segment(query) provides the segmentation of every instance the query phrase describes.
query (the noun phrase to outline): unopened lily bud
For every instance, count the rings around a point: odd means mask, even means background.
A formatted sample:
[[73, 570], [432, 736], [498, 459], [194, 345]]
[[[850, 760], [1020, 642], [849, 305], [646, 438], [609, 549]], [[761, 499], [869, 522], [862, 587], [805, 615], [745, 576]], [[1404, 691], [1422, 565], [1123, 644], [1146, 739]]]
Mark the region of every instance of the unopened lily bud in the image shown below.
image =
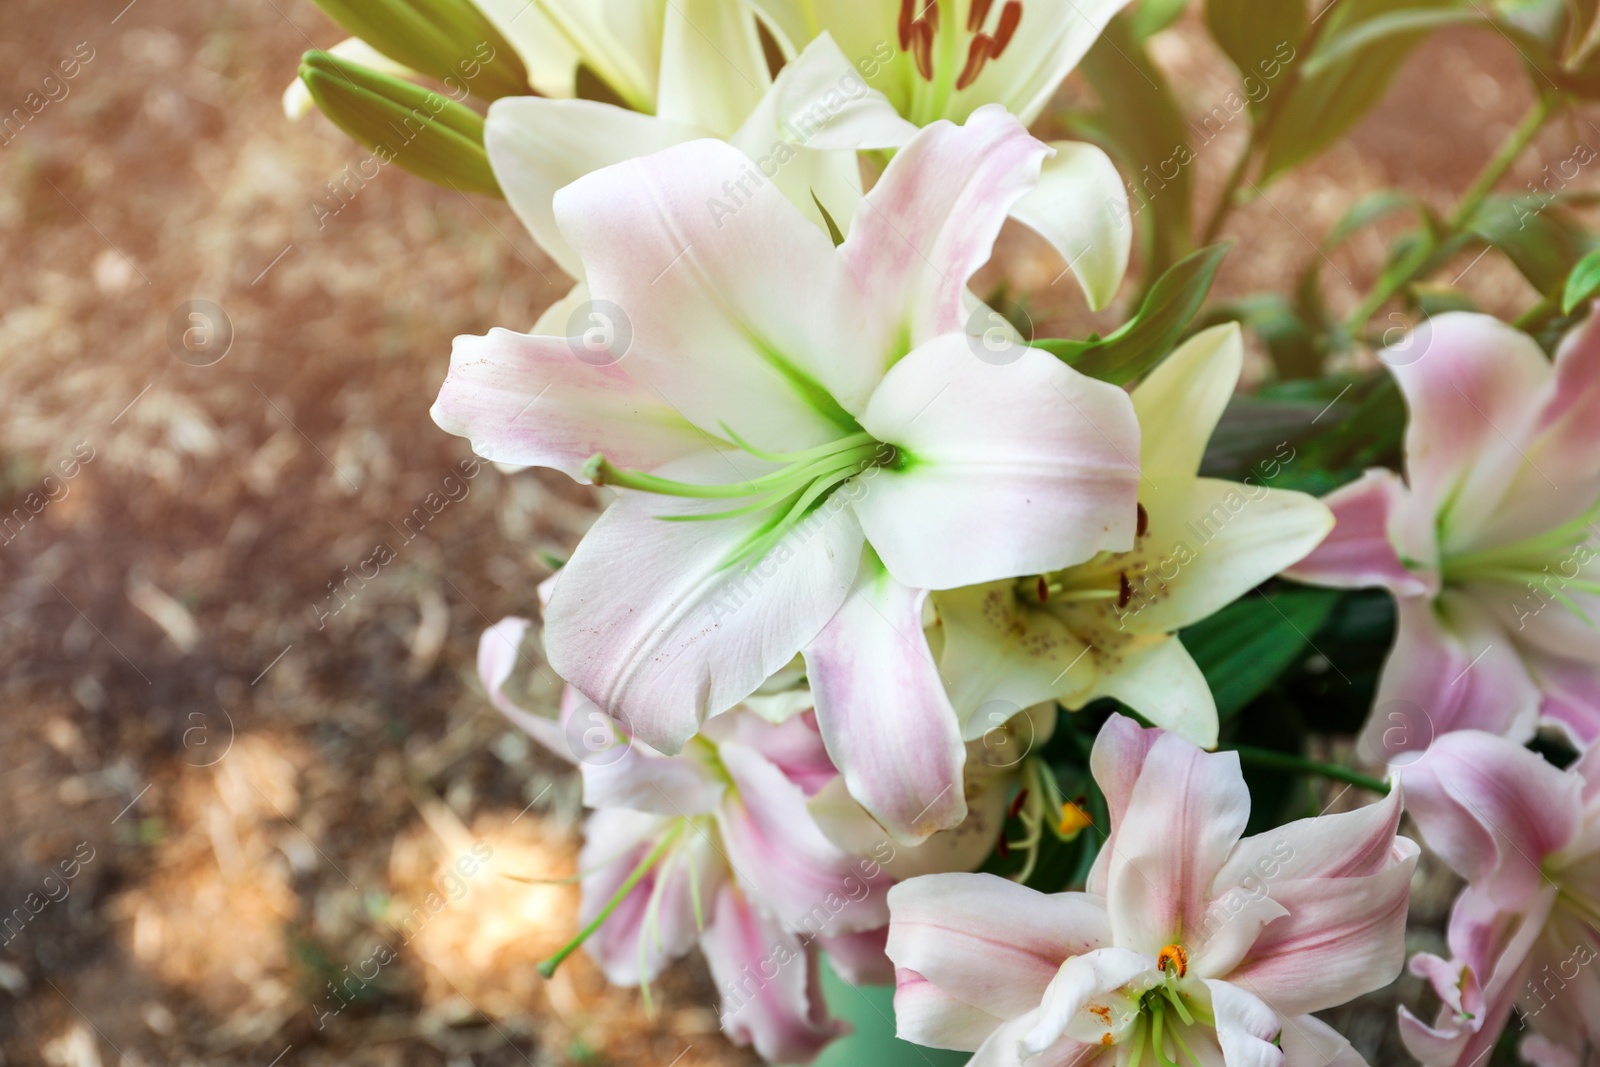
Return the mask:
[[499, 187], [488, 161], [484, 145], [484, 120], [478, 113], [439, 94], [325, 52], [306, 52], [299, 73], [314, 101], [329, 119], [386, 163], [392, 161], [422, 178], [463, 191], [500, 195]]
[[446, 84], [454, 96], [457, 86], [486, 101], [513, 95], [527, 95], [530, 91], [527, 71], [514, 48], [470, 0], [315, 0], [324, 12], [353, 34], [397, 62]]

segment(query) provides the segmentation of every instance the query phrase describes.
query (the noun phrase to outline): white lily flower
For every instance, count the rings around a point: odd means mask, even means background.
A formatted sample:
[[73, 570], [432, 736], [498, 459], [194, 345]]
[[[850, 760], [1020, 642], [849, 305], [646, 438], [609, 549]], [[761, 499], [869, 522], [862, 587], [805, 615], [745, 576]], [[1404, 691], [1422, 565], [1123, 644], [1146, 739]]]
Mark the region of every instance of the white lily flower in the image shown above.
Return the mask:
[[510, 334], [458, 338], [433, 417], [495, 461], [546, 466], [624, 490], [559, 572], [545, 618], [553, 669], [653, 747], [676, 753], [706, 718], [736, 705], [803, 650], [822, 734], [854, 797], [900, 839], [913, 842], [962, 820], [962, 738], [921, 629], [925, 592], [1060, 569], [1133, 544], [1138, 423], [1124, 391], [1081, 375], [1041, 350], [1012, 345], [1001, 362], [963, 333], [967, 279], [986, 261], [1008, 210], [1034, 186], [1048, 149], [998, 106], [978, 111], [963, 128], [937, 122], [902, 148], [856, 213], [850, 236], [837, 248], [770, 184], [752, 187], [748, 201], [726, 218], [710, 205], [748, 164], [736, 148], [706, 139], [599, 171], [561, 190], [554, 207], [564, 235], [580, 255], [593, 295], [629, 321], [598, 353], [574, 339]]
[[1239, 378], [1243, 355], [1239, 327], [1230, 324], [1209, 329], [1183, 345], [1134, 390], [1132, 398], [1143, 431], [1138, 538], [1131, 550], [1105, 552], [1087, 563], [1022, 579], [997, 582], [934, 594], [945, 637], [940, 667], [970, 739], [991, 725], [975, 712], [992, 700], [1019, 707], [1055, 698], [1074, 710], [1101, 696], [1115, 697], [1152, 721], [1203, 747], [1215, 747], [1218, 727], [1215, 702], [1204, 677], [1174, 632], [1205, 618], [1311, 552], [1333, 528], [1330, 509], [1306, 494], [1198, 477], [1203, 451]]

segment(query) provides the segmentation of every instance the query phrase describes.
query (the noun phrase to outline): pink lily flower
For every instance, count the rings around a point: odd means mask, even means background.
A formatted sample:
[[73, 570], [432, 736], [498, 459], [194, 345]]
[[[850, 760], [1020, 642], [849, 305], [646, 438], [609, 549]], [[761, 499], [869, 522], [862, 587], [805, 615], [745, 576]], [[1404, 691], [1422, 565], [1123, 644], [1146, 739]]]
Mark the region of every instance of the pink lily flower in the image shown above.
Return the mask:
[[974, 854], [970, 834], [948, 830], [918, 849], [898, 847], [879, 829], [870, 841], [862, 817], [847, 850], [828, 837], [810, 808], [825, 794], [835, 795], [839, 779], [809, 711], [774, 722], [743, 705], [714, 719], [674, 757], [629, 738], [570, 686], [563, 694], [559, 720], [542, 717], [518, 706], [504, 691], [531, 623], [510, 617], [484, 633], [479, 646], [479, 675], [492, 702], [539, 742], [580, 769], [589, 817], [579, 861], [581, 880], [580, 935], [545, 965], [550, 971], [581, 944], [614, 985], [644, 988], [669, 964], [699, 945], [720, 993], [722, 1028], [735, 1043], [752, 1046], [767, 1062], [805, 1063], [849, 1027], [829, 1015], [820, 990], [819, 954], [826, 951], [834, 970], [851, 983], [889, 984], [894, 974], [883, 951], [892, 866], [942, 870], [982, 862], [994, 838]]
[[732, 708], [803, 651], [825, 745], [855, 798], [899, 839], [911, 844], [964, 819], [962, 732], [921, 629], [927, 591], [1051, 571], [1133, 544], [1137, 513], [1139, 427], [1127, 394], [1026, 345], [1002, 345], [998, 353], [965, 333], [968, 278], [985, 262], [1008, 211], [1035, 186], [1049, 149], [997, 105], [978, 109], [961, 128], [941, 120], [916, 133], [861, 202], [839, 248], [769, 183], [739, 185], [741, 205], [731, 216], [708, 209], [748, 167], [748, 159], [722, 141], [698, 140], [588, 174], [556, 195], [555, 218], [582, 261], [592, 297], [619, 325], [601, 359], [574, 339], [510, 334], [458, 338], [433, 418], [495, 461], [546, 466], [622, 490], [560, 571], [545, 616], [549, 661], [556, 672], [660, 752], [678, 753], [707, 718]]
[[1433, 318], [1383, 355], [1408, 404], [1405, 479], [1379, 468], [1325, 498], [1337, 517], [1335, 530], [1314, 553], [1286, 573], [1314, 585], [1387, 588], [1398, 600], [1398, 631], [1359, 750], [1375, 763], [1425, 749], [1434, 737], [1454, 730], [1477, 729], [1527, 741], [1543, 716], [1583, 746], [1600, 734], [1600, 554], [1592, 523], [1600, 509], [1600, 439], [1593, 430], [1600, 413], [1600, 329], [1593, 317], [1565, 340], [1552, 363], [1531, 338], [1485, 314], [1451, 313]]
[[896, 1012], [901, 1036], [921, 1044], [974, 1051], [973, 1067], [1194, 1064], [1198, 1067], [1354, 1067], [1364, 1062], [1343, 1037], [1311, 1015], [1392, 982], [1402, 964], [1410, 877], [1419, 851], [1415, 843], [1394, 835], [1401, 812], [1399, 792], [1362, 810], [1296, 822], [1244, 839], [1250, 799], [1234, 753], [1207, 753], [1174, 735], [1114, 715], [1099, 735], [1090, 763], [1110, 805], [1110, 831], [1084, 892], [1043, 894], [994, 876], [949, 874], [910, 879], [890, 890], [888, 953], [897, 970]]
[[1541, 1067], [1577, 1067], [1600, 1041], [1595, 1011], [1600, 1002], [1600, 974], [1591, 965], [1600, 951], [1600, 750], [1592, 748], [1566, 772], [1508, 739], [1479, 731], [1460, 731], [1436, 740], [1422, 760], [1401, 770], [1409, 809], [1428, 845], [1470, 883], [1454, 904], [1448, 927], [1449, 961], [1424, 953], [1411, 959], [1412, 972], [1429, 980], [1442, 1001], [1434, 1024], [1425, 1025], [1403, 1006], [1400, 1010], [1400, 1034], [1410, 1052], [1429, 1067], [1466, 1066], [1481, 1061], [1497, 1043], [1515, 1007], [1527, 1032], [1519, 1047], [1524, 1059]]

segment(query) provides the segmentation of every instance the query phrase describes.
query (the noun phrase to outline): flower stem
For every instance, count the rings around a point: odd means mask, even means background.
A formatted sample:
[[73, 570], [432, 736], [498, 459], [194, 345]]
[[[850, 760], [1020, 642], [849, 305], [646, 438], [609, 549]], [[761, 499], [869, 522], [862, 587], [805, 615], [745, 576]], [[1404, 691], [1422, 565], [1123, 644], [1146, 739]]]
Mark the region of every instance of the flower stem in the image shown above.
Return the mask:
[[1397, 272], [1370, 292], [1347, 321], [1347, 328], [1352, 335], [1361, 335], [1367, 322], [1398, 291], [1415, 280], [1425, 267], [1433, 262], [1432, 252], [1456, 236], [1472, 219], [1489, 195], [1544, 125], [1560, 102], [1559, 96], [1542, 94], [1498, 149], [1464, 194], [1447, 222], [1446, 231], [1437, 242], [1421, 246], [1422, 254], [1413, 257], [1406, 270]]
[[539, 973], [547, 978], [551, 977], [562, 962], [586, 941], [609, 917], [615, 909], [632, 891], [642, 879], [655, 865], [681, 834], [687, 822], [681, 821], [665, 834], [657, 845], [639, 862], [596, 916], [570, 941], [553, 955], [536, 966]]
[[1387, 794], [1390, 786], [1385, 782], [1338, 765], [1325, 763], [1290, 754], [1253, 746], [1237, 745], [1224, 746], [1222, 750], [1236, 752], [1243, 763], [1301, 774], [1318, 776], [1361, 787], [1380, 794]]

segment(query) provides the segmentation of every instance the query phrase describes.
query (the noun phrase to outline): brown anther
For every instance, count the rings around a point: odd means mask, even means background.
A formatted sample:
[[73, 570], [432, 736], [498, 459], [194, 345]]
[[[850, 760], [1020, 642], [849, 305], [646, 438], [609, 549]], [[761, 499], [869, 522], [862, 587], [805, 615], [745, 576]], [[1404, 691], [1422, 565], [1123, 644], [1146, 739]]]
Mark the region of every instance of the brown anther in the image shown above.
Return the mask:
[[898, 24], [898, 31], [899, 47], [902, 52], [909, 51], [912, 43], [912, 35], [916, 0], [901, 0]]
[[1039, 601], [1042, 603], [1048, 602], [1049, 590], [1048, 583], [1045, 577], [1041, 575], [1037, 580], [1036, 590]]
[[933, 40], [934, 35], [930, 23], [924, 19], [913, 22], [911, 50], [919, 74], [925, 81], [933, 82], [932, 52]]
[[969, 10], [966, 28], [969, 33], [976, 33], [982, 29], [992, 5], [993, 0], [973, 0]]
[[1142, 538], [1148, 533], [1149, 525], [1149, 518], [1148, 513], [1142, 503], [1138, 503], [1136, 517], [1136, 537]]
[[994, 44], [990, 52], [990, 58], [998, 59], [1008, 46], [1022, 18], [1022, 3], [1018, 0], [1008, 0], [1001, 13], [997, 29], [994, 35]]
[[1018, 794], [1009, 807], [1007, 814], [1007, 818], [1015, 818], [1021, 810], [1027, 799], [1029, 794], [1028, 789], [1024, 788]]
[[997, 840], [996, 851], [998, 858], [1005, 859], [1009, 857], [1010, 853], [1010, 845], [1003, 835]]
[[1176, 967], [1176, 976], [1181, 978], [1186, 974], [1187, 966], [1187, 955], [1184, 949], [1177, 943], [1167, 945], [1161, 949], [1158, 955], [1158, 968], [1164, 972], [1171, 966]]
[[1133, 594], [1133, 588], [1131, 583], [1125, 573], [1119, 574], [1118, 608], [1126, 608], [1131, 601]]
[[928, 23], [932, 34], [937, 35], [939, 29], [940, 11], [938, 0], [926, 0], [921, 11], [921, 18]]
[[955, 84], [955, 90], [964, 90], [976, 80], [983, 70], [993, 46], [993, 39], [983, 34], [979, 34], [972, 40], [966, 62]]

